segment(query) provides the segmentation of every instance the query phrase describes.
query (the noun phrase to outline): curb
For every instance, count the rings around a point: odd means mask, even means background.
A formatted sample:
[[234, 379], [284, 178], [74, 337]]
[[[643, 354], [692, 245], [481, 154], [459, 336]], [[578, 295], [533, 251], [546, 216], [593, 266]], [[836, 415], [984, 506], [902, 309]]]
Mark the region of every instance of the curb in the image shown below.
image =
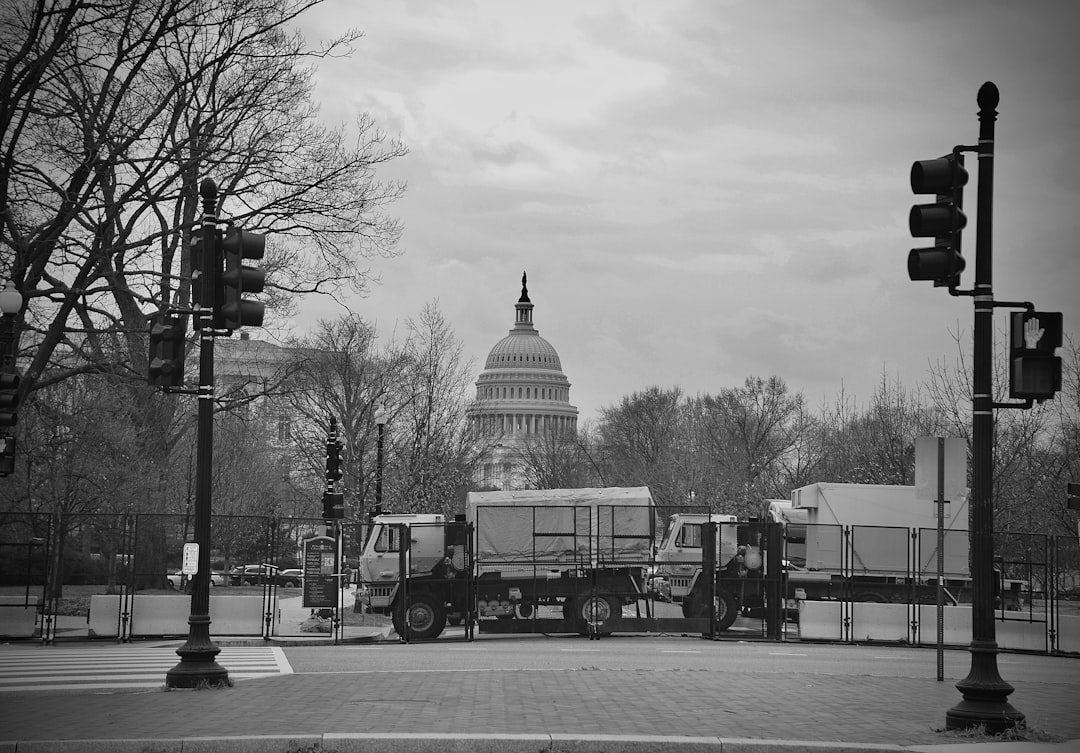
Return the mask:
[[888, 744], [862, 744], [681, 736], [645, 736], [534, 734], [507, 735], [459, 734], [376, 734], [328, 733], [321, 735], [206, 737], [163, 739], [25, 741], [21, 742], [0, 742], [0, 753], [308, 753], [479, 753], [665, 753], [805, 753], [905, 753], [910, 749]]
[[1011, 742], [902, 746], [887, 744], [801, 741], [711, 737], [536, 734], [377, 734], [327, 733], [320, 735], [206, 737], [155, 739], [0, 741], [0, 753], [615, 753], [826, 753], [958, 753], [962, 751], [993, 753], [1063, 753], [1080, 750], [1080, 740], [1058, 743]]

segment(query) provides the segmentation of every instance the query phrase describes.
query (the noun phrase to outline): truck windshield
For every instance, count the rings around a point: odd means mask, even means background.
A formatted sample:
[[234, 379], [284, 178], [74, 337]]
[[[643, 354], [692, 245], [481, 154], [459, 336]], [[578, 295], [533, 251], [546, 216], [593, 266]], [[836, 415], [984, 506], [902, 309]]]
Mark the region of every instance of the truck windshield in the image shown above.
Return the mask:
[[397, 525], [382, 524], [380, 528], [374, 547], [375, 551], [382, 552], [396, 552], [400, 550], [400, 539], [403, 526]]
[[702, 525], [698, 523], [684, 523], [680, 531], [676, 540], [676, 545], [680, 547], [695, 547], [700, 548], [702, 545]]
[[671, 546], [680, 547], [701, 547], [702, 527], [700, 523], [692, 523], [673, 517], [668, 522], [661, 544], [660, 549], [665, 550]]

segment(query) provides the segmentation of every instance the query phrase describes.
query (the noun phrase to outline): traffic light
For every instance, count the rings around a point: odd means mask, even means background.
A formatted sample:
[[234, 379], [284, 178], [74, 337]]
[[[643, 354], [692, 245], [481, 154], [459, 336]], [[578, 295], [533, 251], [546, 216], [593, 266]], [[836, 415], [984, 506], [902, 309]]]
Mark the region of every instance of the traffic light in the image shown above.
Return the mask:
[[1067, 509], [1080, 511], [1080, 483], [1067, 483]]
[[344, 518], [344, 497], [343, 493], [327, 491], [323, 493], [322, 501], [323, 507], [323, 519], [327, 521]]
[[181, 387], [184, 381], [184, 354], [186, 330], [180, 319], [165, 314], [152, 323], [150, 330], [148, 381], [152, 386], [171, 387]]
[[262, 292], [265, 284], [265, 270], [243, 264], [244, 259], [262, 259], [265, 251], [265, 236], [229, 226], [222, 242], [224, 258], [224, 270], [220, 278], [222, 294], [220, 322], [223, 329], [235, 330], [245, 326], [262, 326], [265, 306], [262, 302], [243, 299], [243, 294]]
[[342, 443], [334, 439], [327, 441], [326, 449], [327, 453], [326, 466], [326, 480], [329, 482], [336, 482], [342, 478], [341, 463], [341, 455]]
[[963, 187], [969, 181], [962, 154], [951, 154], [938, 159], [918, 161], [912, 164], [910, 179], [912, 191], [916, 194], [937, 194], [935, 203], [912, 206], [909, 216], [909, 229], [913, 237], [935, 237], [935, 246], [910, 250], [908, 258], [908, 272], [911, 280], [933, 280], [935, 285], [954, 287], [959, 284], [959, 277], [965, 266], [965, 261], [961, 254], [961, 232], [968, 221], [962, 210]]
[[8, 427], [17, 425], [18, 392], [21, 379], [18, 373], [14, 371], [0, 373], [0, 427]]
[[15, 467], [15, 437], [9, 434], [0, 435], [0, 478], [14, 473]]
[[1017, 399], [1032, 399], [1040, 401], [1053, 398], [1056, 392], [1060, 391], [1062, 382], [1062, 369], [1061, 358], [1053, 354], [1057, 347], [1061, 347], [1063, 334], [1063, 318], [1061, 312], [1047, 312], [1025, 311], [1012, 313], [1010, 317], [1010, 397]]
[[[211, 234], [212, 242], [210, 248], [204, 248], [203, 234], [200, 230], [194, 235], [191, 246], [191, 299], [194, 307], [211, 310], [216, 314], [212, 328], [224, 328], [221, 324], [222, 289], [219, 283], [221, 272], [221, 233], [215, 228]], [[201, 316], [195, 315], [193, 319], [193, 329], [202, 330], [204, 322]]]

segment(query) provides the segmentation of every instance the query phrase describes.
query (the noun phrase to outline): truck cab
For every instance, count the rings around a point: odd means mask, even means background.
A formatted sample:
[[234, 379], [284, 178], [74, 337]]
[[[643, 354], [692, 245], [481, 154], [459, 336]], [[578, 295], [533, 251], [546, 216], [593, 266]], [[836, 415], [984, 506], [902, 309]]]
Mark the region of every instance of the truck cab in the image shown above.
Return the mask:
[[657, 575], [665, 579], [672, 601], [681, 602], [689, 593], [694, 580], [700, 571], [703, 562], [702, 535], [703, 524], [709, 521], [721, 524], [718, 540], [718, 567], [723, 568], [737, 553], [737, 517], [732, 515], [695, 513], [676, 513], [670, 517], [662, 540], [655, 557]]

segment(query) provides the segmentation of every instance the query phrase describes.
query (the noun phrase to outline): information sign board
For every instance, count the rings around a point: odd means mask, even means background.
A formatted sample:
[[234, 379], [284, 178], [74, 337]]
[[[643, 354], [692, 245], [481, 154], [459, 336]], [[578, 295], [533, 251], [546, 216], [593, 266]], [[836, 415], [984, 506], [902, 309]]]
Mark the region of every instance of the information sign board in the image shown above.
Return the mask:
[[337, 607], [339, 602], [337, 567], [337, 542], [333, 537], [321, 536], [304, 540], [303, 608], [318, 608]]

